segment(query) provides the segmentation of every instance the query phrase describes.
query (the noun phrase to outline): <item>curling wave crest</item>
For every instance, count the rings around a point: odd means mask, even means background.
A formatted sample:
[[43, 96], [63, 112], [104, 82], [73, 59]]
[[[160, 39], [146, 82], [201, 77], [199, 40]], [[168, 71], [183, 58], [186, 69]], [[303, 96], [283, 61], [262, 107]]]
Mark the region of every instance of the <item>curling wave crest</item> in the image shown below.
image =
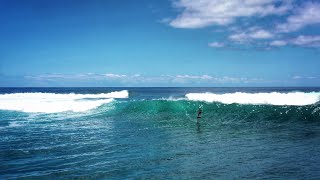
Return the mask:
[[208, 93], [191, 93], [185, 94], [188, 100], [198, 101], [215, 102], [220, 102], [226, 104], [238, 103], [239, 104], [260, 104], [281, 105], [293, 105], [300, 106], [314, 104], [320, 101], [320, 92], [313, 92], [307, 93], [301, 92], [279, 93], [280, 92], [262, 93], [247, 93], [237, 92], [235, 93], [220, 94]]
[[113, 98], [128, 98], [129, 94], [127, 90], [117, 91], [109, 93], [93, 94], [66, 94], [44, 93], [24, 93], [2, 94], [0, 96], [0, 109], [5, 110], [10, 110], [27, 112], [50, 113], [64, 112], [65, 111], [81, 112], [96, 108], [106, 103], [113, 101]]

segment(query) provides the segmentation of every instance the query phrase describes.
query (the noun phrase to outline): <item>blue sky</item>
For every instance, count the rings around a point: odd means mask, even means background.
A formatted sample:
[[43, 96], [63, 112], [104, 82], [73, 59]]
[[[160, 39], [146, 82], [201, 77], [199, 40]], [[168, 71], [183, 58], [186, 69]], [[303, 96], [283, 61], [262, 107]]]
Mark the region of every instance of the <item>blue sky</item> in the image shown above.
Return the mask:
[[201, 0], [136, 0], [110, 0], [106, 1], [62, 0], [51, 1], [35, 0], [1, 0], [0, 5], [0, 86], [4, 87], [9, 86], [320, 86], [320, 2], [315, 0], [259, 0]]

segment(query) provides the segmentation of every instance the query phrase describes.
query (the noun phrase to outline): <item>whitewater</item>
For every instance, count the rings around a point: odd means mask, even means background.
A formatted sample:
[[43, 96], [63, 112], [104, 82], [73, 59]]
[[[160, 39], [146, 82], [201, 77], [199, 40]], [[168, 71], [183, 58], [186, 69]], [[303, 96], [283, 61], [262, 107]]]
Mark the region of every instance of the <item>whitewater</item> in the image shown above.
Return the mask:
[[260, 93], [245, 93], [241, 92], [221, 94], [217, 94], [206, 92], [208, 93], [190, 93], [186, 94], [187, 99], [197, 101], [216, 102], [220, 102], [226, 104], [238, 103], [239, 104], [258, 104], [281, 105], [293, 105], [300, 106], [314, 104], [320, 101], [320, 92], [311, 92], [307, 93], [301, 92], [279, 93], [280, 92]]
[[[27, 112], [55, 113], [68, 111], [77, 112], [82, 112], [90, 110], [111, 102], [115, 99], [120, 99], [129, 98], [129, 93], [126, 89], [121, 91], [116, 91], [108, 93], [90, 94], [78, 94], [72, 93], [68, 94], [46, 93], [22, 93], [0, 94], [0, 109], [5, 110], [9, 110]], [[175, 98], [171, 97], [167, 98], [160, 98], [164, 100], [186, 100], [211, 102], [218, 102], [226, 104], [230, 104], [234, 103], [241, 104], [251, 104], [260, 105], [264, 104], [271, 105], [290, 105], [301, 106], [314, 104], [320, 101], [320, 92], [311, 92], [307, 93], [301, 92], [279, 93], [280, 92], [260, 93], [249, 93], [237, 92], [233, 93], [217, 94], [207, 92], [205, 93], [187, 93], [184, 98]]]
[[[320, 88], [201, 88], [159, 88], [155, 87], [145, 88], [110, 88], [106, 87], [96, 88], [0, 88], [0, 179], [133, 179], [137, 177], [144, 179], [210, 179], [214, 178], [227, 179], [320, 179], [320, 173]], [[201, 118], [197, 118], [199, 108], [203, 110]]]
[[117, 91], [108, 93], [92, 94], [76, 94], [72, 93], [68, 94], [44, 93], [22, 93], [4, 94], [0, 95], [0, 109], [5, 110], [10, 110], [26, 112], [31, 112], [54, 113], [68, 111], [78, 112], [82, 112], [90, 110], [98, 107], [104, 104], [112, 102], [116, 98], [128, 98], [128, 91], [124, 90], [122, 91]]

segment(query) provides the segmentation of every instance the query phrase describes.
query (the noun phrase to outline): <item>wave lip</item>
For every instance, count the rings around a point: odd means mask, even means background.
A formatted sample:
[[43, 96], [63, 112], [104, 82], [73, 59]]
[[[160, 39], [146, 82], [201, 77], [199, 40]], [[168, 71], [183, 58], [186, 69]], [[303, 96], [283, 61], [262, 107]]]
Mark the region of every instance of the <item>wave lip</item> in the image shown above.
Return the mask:
[[4, 94], [0, 95], [0, 109], [5, 110], [10, 110], [26, 112], [43, 113], [53, 113], [69, 111], [78, 112], [83, 112], [100, 106], [104, 104], [112, 102], [114, 98], [128, 98], [129, 94], [127, 90], [117, 91], [109, 93], [93, 94], [73, 94], [75, 93], [67, 94], [43, 93], [22, 93]]
[[244, 93], [240, 92], [223, 94], [217, 94], [206, 92], [208, 93], [189, 93], [185, 95], [188, 100], [198, 101], [215, 102], [220, 102], [226, 104], [238, 103], [239, 104], [259, 104], [282, 105], [293, 105], [300, 106], [313, 104], [317, 103], [320, 99], [320, 92], [313, 92], [307, 93], [301, 92], [279, 93], [280, 92], [262, 93]]

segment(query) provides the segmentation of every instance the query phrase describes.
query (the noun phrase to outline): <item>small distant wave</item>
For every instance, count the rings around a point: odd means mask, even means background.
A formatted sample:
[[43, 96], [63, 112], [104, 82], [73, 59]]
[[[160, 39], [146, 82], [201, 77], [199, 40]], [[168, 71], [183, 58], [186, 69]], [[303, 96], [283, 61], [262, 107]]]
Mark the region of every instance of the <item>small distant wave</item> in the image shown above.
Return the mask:
[[73, 94], [75, 93], [67, 94], [43, 93], [22, 93], [4, 94], [0, 95], [0, 109], [5, 110], [9, 110], [26, 112], [45, 113], [53, 113], [69, 111], [78, 112], [82, 112], [90, 110], [100, 106], [104, 104], [112, 102], [114, 98], [128, 98], [129, 94], [127, 90], [117, 91], [108, 93], [94, 94]]
[[188, 100], [198, 101], [215, 102], [220, 102], [226, 104], [238, 103], [239, 104], [260, 104], [281, 105], [294, 105], [298, 106], [309, 105], [319, 102], [320, 98], [320, 92], [313, 92], [307, 93], [301, 92], [279, 93], [280, 92], [262, 93], [247, 93], [237, 92], [235, 93], [220, 94], [208, 93], [191, 93], [185, 94]]
[[156, 99], [152, 99], [152, 100], [156, 100], [157, 102], [157, 100], [168, 101], [177, 101], [188, 100], [184, 97], [174, 97], [170, 96], [169, 98], [164, 98], [164, 97]]

